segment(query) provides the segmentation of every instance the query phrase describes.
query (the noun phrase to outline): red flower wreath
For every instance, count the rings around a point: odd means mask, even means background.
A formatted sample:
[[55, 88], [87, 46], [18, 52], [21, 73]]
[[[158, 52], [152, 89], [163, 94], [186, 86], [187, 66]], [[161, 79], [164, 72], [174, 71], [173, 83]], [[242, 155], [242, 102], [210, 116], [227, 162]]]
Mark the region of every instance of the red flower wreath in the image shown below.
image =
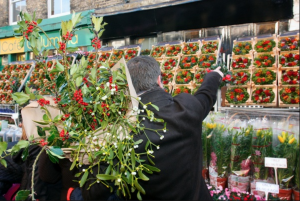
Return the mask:
[[289, 67], [298, 66], [300, 65], [299, 58], [299, 54], [291, 53], [287, 53], [282, 55], [281, 55], [279, 59], [280, 64], [284, 67]]
[[281, 48], [281, 51], [286, 51], [297, 50], [299, 49], [300, 43], [299, 39], [296, 39], [296, 37], [291, 36], [293, 37], [286, 37], [281, 39], [278, 44], [278, 47]]
[[208, 69], [208, 68], [206, 69], [198, 70], [196, 74], [195, 75], [195, 83], [198, 84], [202, 84], [203, 80], [204, 80], [204, 76], [208, 73], [212, 71]]
[[149, 56], [151, 51], [152, 50], [146, 49], [143, 50], [142, 49], [140, 55], [145, 55]]
[[233, 69], [248, 69], [251, 64], [251, 59], [249, 59], [246, 57], [239, 57], [235, 59], [232, 59], [232, 61], [231, 65]]
[[206, 54], [213, 53], [218, 49], [218, 41], [209, 41], [207, 42], [203, 42], [202, 49], [201, 47], [202, 54]]
[[116, 63], [117, 62], [109, 62], [109, 67], [112, 68]]
[[87, 69], [89, 69], [93, 67], [94, 63], [94, 62], [96, 59], [96, 53], [90, 53], [88, 56], [88, 62]]
[[160, 57], [164, 54], [166, 50], [165, 47], [161, 46], [162, 47], [154, 47], [151, 54], [152, 57]]
[[233, 50], [233, 52], [237, 55], [242, 55], [249, 54], [249, 53], [252, 48], [252, 46], [250, 42], [238, 42], [238, 43], [234, 45]]
[[194, 76], [193, 73], [189, 72], [191, 71], [184, 70], [183, 71], [179, 71], [176, 76], [176, 84], [187, 84], [191, 81], [192, 81]]
[[169, 45], [171, 46], [167, 47], [166, 54], [167, 57], [176, 56], [181, 52], [181, 46], [179, 45]]
[[182, 53], [185, 55], [196, 54], [196, 53], [199, 49], [199, 47], [198, 43], [188, 43], [184, 44], [184, 45]]
[[264, 67], [272, 67], [272, 66], [275, 62], [275, 57], [274, 57], [269, 54], [264, 54], [262, 55], [258, 55], [258, 57], [254, 58], [254, 63], [255, 67], [259, 67], [257, 68]]
[[250, 81], [250, 77], [251, 77], [250, 73], [246, 71], [235, 71], [232, 73], [231, 84], [234, 85], [245, 85]]
[[298, 70], [296, 71], [290, 70], [286, 71], [282, 71], [282, 75], [281, 80], [283, 84], [299, 84], [300, 82], [300, 71]]
[[101, 53], [100, 58], [99, 56], [99, 61], [102, 62], [104, 62], [108, 60], [110, 56], [110, 53]]
[[252, 92], [252, 96], [251, 98], [254, 103], [269, 103], [273, 102], [273, 101], [275, 97], [275, 95], [272, 89], [273, 88], [260, 88], [258, 89], [257, 89]]
[[180, 64], [179, 64], [182, 69], [190, 69], [196, 65], [197, 65], [198, 58], [195, 56], [183, 56], [180, 61]]
[[176, 88], [173, 93], [173, 96], [175, 96], [182, 93], [191, 93], [191, 90], [185, 86], [181, 86], [177, 88]]
[[299, 87], [293, 86], [291, 87], [284, 87], [284, 88], [280, 90], [280, 93], [279, 91], [281, 101], [286, 104], [299, 104]]
[[206, 54], [208, 55], [201, 55], [199, 59], [199, 66], [200, 68], [204, 68], [211, 67], [213, 63], [214, 64], [216, 62], [216, 58], [215, 55], [211, 54]]
[[113, 52], [110, 60], [113, 61], [119, 61], [122, 57], [124, 55], [124, 51], [122, 50], [114, 50]]
[[25, 66], [24, 64], [23, 71], [29, 70], [31, 67], [31, 65], [30, 64], [26, 64]]
[[273, 48], [274, 48], [276, 44], [274, 40], [272, 39], [268, 40], [270, 39], [266, 40], [260, 40], [256, 43], [255, 48], [256, 51], [259, 52], [271, 52]]
[[12, 71], [16, 69], [17, 65], [10, 65], [9, 70]]
[[138, 52], [138, 49], [136, 48], [133, 48], [129, 49], [126, 51], [125, 58], [127, 60], [129, 60], [137, 56]]
[[276, 73], [271, 70], [265, 69], [259, 69], [253, 72], [252, 80], [255, 84], [260, 85], [272, 84], [276, 79]]
[[163, 84], [166, 85], [170, 82], [174, 81], [173, 80], [173, 76], [174, 77], [173, 73], [169, 72], [163, 72], [162, 74]]
[[169, 59], [164, 62], [163, 61], [163, 66], [164, 70], [172, 70], [175, 66], [176, 68], [177, 62], [178, 64], [178, 59], [176, 58], [177, 59], [173, 58], [171, 58]]
[[246, 88], [234, 87], [232, 88], [227, 89], [227, 91], [225, 95], [226, 99], [229, 103], [237, 104], [241, 103], [245, 103], [248, 100], [249, 96], [249, 95]]

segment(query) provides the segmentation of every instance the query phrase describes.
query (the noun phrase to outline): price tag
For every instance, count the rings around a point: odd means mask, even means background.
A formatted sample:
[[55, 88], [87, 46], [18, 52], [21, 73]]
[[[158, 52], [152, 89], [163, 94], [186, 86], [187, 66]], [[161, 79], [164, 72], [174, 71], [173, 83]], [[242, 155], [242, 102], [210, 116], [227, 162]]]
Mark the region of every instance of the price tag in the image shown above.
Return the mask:
[[278, 194], [279, 192], [279, 185], [266, 183], [260, 182], [256, 182], [256, 190], [261, 191], [272, 193]]
[[287, 168], [287, 159], [285, 158], [277, 158], [265, 157], [265, 167], [283, 168]]

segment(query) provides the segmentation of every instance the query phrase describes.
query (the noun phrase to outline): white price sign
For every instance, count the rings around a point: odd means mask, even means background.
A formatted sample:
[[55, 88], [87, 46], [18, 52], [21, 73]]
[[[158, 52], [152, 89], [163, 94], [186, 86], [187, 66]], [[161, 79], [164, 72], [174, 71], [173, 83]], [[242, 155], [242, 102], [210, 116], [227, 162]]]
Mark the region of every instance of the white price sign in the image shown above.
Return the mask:
[[278, 194], [279, 192], [279, 185], [266, 183], [260, 182], [256, 182], [256, 190], [258, 191], [262, 191], [272, 193]]
[[265, 167], [283, 168], [287, 168], [287, 159], [285, 158], [277, 158], [265, 157]]

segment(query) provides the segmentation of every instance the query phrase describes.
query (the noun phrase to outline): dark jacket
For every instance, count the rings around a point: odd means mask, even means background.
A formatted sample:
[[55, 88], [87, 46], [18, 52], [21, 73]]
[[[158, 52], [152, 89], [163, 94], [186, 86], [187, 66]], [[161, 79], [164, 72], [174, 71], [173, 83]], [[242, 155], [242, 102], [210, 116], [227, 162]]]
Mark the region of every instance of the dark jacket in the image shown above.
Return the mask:
[[[153, 108], [149, 107], [154, 113], [156, 118], [160, 118], [167, 122], [167, 133], [161, 132], [159, 133], [165, 137], [162, 141], [156, 133], [147, 130], [146, 134], [153, 143], [160, 146], [159, 150], [153, 146], [155, 166], [162, 171], [148, 176], [150, 181], [140, 181], [140, 183], [147, 193], [142, 196], [143, 200], [212, 200], [210, 194], [201, 175], [202, 169], [202, 146], [201, 142], [202, 126], [202, 122], [212, 108], [216, 100], [217, 89], [222, 79], [220, 75], [214, 71], [206, 75], [203, 83], [194, 96], [186, 93], [180, 94], [174, 97], [167, 93], [162, 88], [157, 88], [145, 93], [140, 97], [143, 103], [151, 103], [159, 107], [159, 112]], [[95, 185], [88, 191], [83, 192], [84, 200], [89, 199], [95, 200], [100, 199], [104, 200], [108, 197], [102, 197], [103, 194], [107, 194], [107, 188], [101, 185]], [[147, 141], [145, 134], [139, 134], [134, 137], [135, 141], [143, 138], [143, 141], [136, 150], [137, 153], [145, 152], [145, 145]], [[162, 123], [153, 123], [147, 119], [142, 122], [146, 128], [159, 129], [163, 127]], [[147, 161], [147, 157], [143, 158]]]

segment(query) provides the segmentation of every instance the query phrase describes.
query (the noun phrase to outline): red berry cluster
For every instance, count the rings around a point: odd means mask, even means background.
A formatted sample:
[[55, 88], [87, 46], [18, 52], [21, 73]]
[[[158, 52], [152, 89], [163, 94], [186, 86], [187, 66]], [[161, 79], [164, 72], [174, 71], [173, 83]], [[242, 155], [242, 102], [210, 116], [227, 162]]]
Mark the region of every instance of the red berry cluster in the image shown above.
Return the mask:
[[109, 77], [109, 83], [112, 83], [113, 79], [112, 77], [113, 76]]
[[61, 136], [63, 141], [64, 141], [68, 139], [69, 139], [69, 134], [67, 131], [66, 134], [64, 130], [63, 129], [60, 133], [60, 138]]
[[24, 32], [23, 31], [23, 36], [28, 40], [29, 40], [28, 35], [28, 34], [33, 32], [34, 26], [35, 25], [36, 25], [38, 24], [34, 21], [31, 22], [25, 21], [26, 24], [28, 24], [27, 30]]
[[40, 99], [36, 102], [38, 102], [40, 106], [49, 105], [50, 103], [50, 101], [46, 100], [43, 98]]
[[64, 121], [70, 117], [70, 114], [67, 114], [63, 115], [64, 116], [60, 119], [63, 121]]
[[60, 97], [62, 96], [58, 96], [58, 98], [53, 98], [55, 104], [57, 104], [60, 100], [61, 102], [61, 98]]
[[44, 146], [48, 144], [49, 143], [44, 141], [46, 140], [42, 139], [38, 142], [42, 145], [40, 146]]
[[88, 87], [89, 87], [87, 77], [86, 79], [84, 76], [83, 81], [87, 86]]
[[68, 31], [67, 31], [66, 35], [64, 35], [62, 36], [65, 41], [72, 40], [73, 34]]
[[74, 97], [71, 99], [76, 100], [76, 103], [77, 101], [80, 105], [87, 106], [88, 104], [89, 103], [85, 103], [83, 100], [82, 92], [80, 88], [79, 90], [76, 90], [74, 94]]
[[62, 42], [59, 42], [59, 50], [60, 50], [64, 53], [65, 53], [66, 47], [66, 43]]
[[91, 45], [95, 48], [100, 49], [101, 47], [101, 41], [96, 37], [92, 40], [92, 44], [94, 45]]

